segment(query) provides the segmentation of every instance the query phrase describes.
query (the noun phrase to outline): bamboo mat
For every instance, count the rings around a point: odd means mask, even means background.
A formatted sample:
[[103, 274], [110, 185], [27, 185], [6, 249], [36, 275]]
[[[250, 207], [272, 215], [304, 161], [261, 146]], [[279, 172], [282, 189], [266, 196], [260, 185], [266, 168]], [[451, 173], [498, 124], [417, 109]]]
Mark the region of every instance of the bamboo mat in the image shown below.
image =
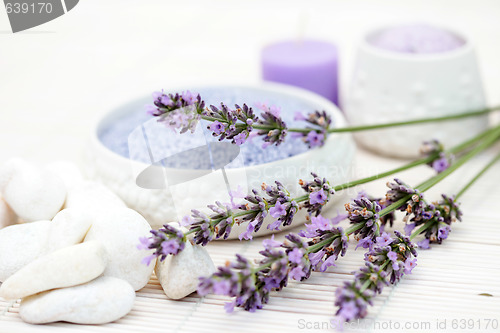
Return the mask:
[[[500, 165], [495, 166], [462, 197], [462, 207], [465, 213], [463, 222], [454, 224], [448, 240], [430, 250], [419, 252], [417, 267], [396, 286], [385, 288], [384, 292], [376, 297], [366, 319], [346, 327], [346, 331], [442, 332], [481, 331], [500, 331], [491, 320], [500, 321], [500, 188]], [[333, 304], [335, 289], [345, 281], [353, 278], [352, 272], [362, 266], [363, 250], [353, 251], [355, 244], [351, 239], [350, 248], [345, 257], [339, 259], [336, 266], [323, 273], [314, 272], [309, 280], [302, 282], [291, 281], [283, 291], [271, 293], [270, 302], [261, 310], [253, 313], [237, 310], [231, 314], [224, 313], [223, 304], [228, 301], [226, 297], [210, 295], [201, 299], [196, 293], [178, 301], [168, 300], [154, 275], [146, 287], [139, 291], [132, 311], [122, 319], [105, 325], [76, 325], [65, 323], [56, 323], [44, 325], [30, 325], [22, 322], [18, 314], [19, 302], [12, 304], [0, 299], [0, 332], [58, 332], [212, 332], [303, 332], [332, 331], [330, 320], [336, 310]], [[237, 252], [252, 258], [258, 258], [262, 237], [250, 242], [228, 241], [214, 242], [206, 246], [216, 265], [222, 265], [227, 260], [232, 260]], [[465, 183], [494, 155], [490, 152], [469, 163], [428, 193], [427, 198], [435, 200], [441, 192], [453, 193]], [[351, 170], [352, 178], [358, 178], [399, 165], [404, 162], [381, 158], [364, 152], [358, 152], [356, 167]], [[433, 172], [423, 167], [398, 175], [407, 182], [414, 185], [430, 176]], [[376, 196], [385, 191], [384, 179], [363, 187]], [[335, 208], [327, 212], [327, 216], [335, 216]], [[278, 239], [283, 239], [285, 233], [276, 234]], [[399, 222], [395, 227], [401, 229], [403, 224]]]

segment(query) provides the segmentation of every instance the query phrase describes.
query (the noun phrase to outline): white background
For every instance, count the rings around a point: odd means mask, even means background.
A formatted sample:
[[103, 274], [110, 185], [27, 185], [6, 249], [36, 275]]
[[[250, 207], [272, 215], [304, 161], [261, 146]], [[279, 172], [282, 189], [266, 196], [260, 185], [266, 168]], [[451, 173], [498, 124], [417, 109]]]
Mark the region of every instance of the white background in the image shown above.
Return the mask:
[[363, 33], [372, 27], [395, 22], [427, 22], [452, 27], [470, 36], [477, 48], [487, 96], [490, 104], [500, 103], [500, 1], [496, 0], [368, 1], [269, 1], [259, 0], [247, 1], [225, 0], [208, 1], [82, 0], [75, 8], [62, 17], [24, 32], [12, 34], [5, 10], [0, 11], [0, 163], [15, 155], [42, 162], [58, 158], [70, 159], [78, 162], [92, 123], [97, 115], [131, 99], [162, 88], [184, 87], [209, 82], [225, 82], [254, 83], [260, 80], [259, 53], [264, 44], [283, 39], [315, 38], [338, 43], [341, 55], [341, 84], [343, 91], [349, 81], [354, 59], [356, 45]]

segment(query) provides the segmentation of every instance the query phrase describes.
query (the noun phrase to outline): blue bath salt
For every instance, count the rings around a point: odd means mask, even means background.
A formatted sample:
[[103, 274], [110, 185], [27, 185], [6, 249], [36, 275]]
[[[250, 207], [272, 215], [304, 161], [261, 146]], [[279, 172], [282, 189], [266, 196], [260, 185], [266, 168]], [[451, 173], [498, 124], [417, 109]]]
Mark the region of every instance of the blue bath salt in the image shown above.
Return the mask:
[[[257, 165], [287, 158], [305, 152], [310, 148], [299, 138], [293, 138], [289, 132], [285, 141], [278, 146], [273, 145], [262, 149], [263, 141], [261, 136], [257, 136], [239, 146], [219, 143], [218, 138], [212, 136], [207, 127], [211, 122], [201, 121], [194, 133], [187, 132], [182, 134], [176, 133], [162, 124], [157, 122], [156, 118], [146, 114], [144, 105], [152, 103], [152, 98], [148, 97], [119, 108], [126, 113], [112, 122], [100, 131], [99, 137], [104, 146], [116, 153], [133, 160], [149, 164], [160, 162], [165, 167], [187, 169], [210, 169], [215, 165], [224, 164], [226, 168], [232, 168]], [[321, 106], [305, 100], [280, 93], [264, 91], [259, 89], [234, 87], [201, 88], [193, 91], [200, 94], [206, 105], [212, 104], [218, 106], [222, 101], [230, 107], [245, 103], [253, 108], [257, 116], [261, 111], [256, 106], [260, 103], [264, 103], [269, 106], [277, 106], [281, 108], [281, 116], [286, 123], [288, 127], [304, 127], [307, 123], [293, 120], [295, 112], [300, 112], [304, 114], [318, 110], [322, 110]]]

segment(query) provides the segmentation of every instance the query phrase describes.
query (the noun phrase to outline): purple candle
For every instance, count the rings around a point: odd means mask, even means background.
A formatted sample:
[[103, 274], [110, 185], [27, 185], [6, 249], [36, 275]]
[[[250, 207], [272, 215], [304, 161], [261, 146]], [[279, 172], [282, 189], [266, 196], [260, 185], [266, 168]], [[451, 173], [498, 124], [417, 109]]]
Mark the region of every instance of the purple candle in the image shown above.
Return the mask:
[[338, 54], [336, 46], [330, 43], [318, 41], [307, 40], [305, 41], [289, 41], [273, 44], [266, 47], [262, 50], [262, 71], [264, 80], [278, 82], [296, 86], [307, 89], [325, 97], [338, 105]]

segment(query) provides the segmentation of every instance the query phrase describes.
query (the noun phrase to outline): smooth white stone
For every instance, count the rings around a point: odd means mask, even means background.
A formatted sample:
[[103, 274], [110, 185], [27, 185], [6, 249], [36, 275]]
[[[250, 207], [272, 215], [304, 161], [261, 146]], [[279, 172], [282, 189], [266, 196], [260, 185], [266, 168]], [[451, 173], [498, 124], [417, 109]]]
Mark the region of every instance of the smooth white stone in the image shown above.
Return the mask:
[[22, 299], [19, 311], [20, 317], [26, 322], [33, 324], [41, 324], [59, 321], [63, 321], [80, 324], [102, 324], [114, 321], [126, 315], [132, 308], [135, 298], [135, 293], [132, 287], [125, 281], [111, 277], [99, 277], [99, 278], [78, 286], [59, 289], [45, 292]]
[[74, 207], [94, 211], [108, 210], [114, 207], [126, 207], [123, 201], [115, 194], [105, 186], [99, 183], [92, 181], [85, 181], [68, 190], [65, 207], [70, 208]]
[[63, 248], [46, 255], [38, 258], [22, 268], [3, 282], [0, 288], [0, 297], [10, 300], [22, 298], [48, 290], [73, 286], [87, 282], [96, 278], [105, 270], [107, 257], [105, 247], [99, 241], [92, 241]]
[[45, 254], [45, 247], [47, 238], [51, 228], [52, 221], [38, 221], [33, 223], [11, 225], [0, 230], [0, 281], [4, 281], [19, 270], [37, 258], [41, 255]]
[[84, 180], [81, 172], [77, 165], [69, 161], [60, 160], [58, 161], [52, 162], [46, 165], [46, 169], [58, 175], [63, 181], [65, 185], [68, 190], [83, 182]]
[[111, 208], [107, 211], [103, 211], [97, 216], [85, 238], [84, 242], [95, 240], [101, 241], [106, 248], [108, 256], [108, 264], [104, 272], [104, 276], [110, 276], [122, 279], [130, 283], [135, 291], [143, 288], [148, 282], [154, 268], [154, 261], [148, 266], [142, 263], [143, 258], [149, 254], [145, 251], [141, 251], [137, 249], [140, 237], [149, 237], [151, 228], [148, 222], [138, 213], [132, 209], [124, 208]]
[[27, 222], [52, 219], [61, 209], [66, 199], [66, 188], [62, 179], [50, 171], [33, 169], [30, 170], [24, 169], [15, 173], [5, 187], [4, 196], [6, 202], [20, 218]]
[[157, 277], [167, 297], [174, 299], [180, 299], [196, 291], [199, 281], [199, 277], [204, 277], [209, 276], [215, 272], [215, 267], [211, 258], [205, 248], [199, 245], [193, 245], [188, 241], [183, 251], [174, 256], [170, 255], [163, 261], [157, 260], [155, 271]]
[[52, 220], [50, 231], [48, 235], [45, 248], [48, 253], [61, 248], [77, 244], [83, 242], [84, 239], [87, 233], [90, 228], [94, 218], [92, 212], [91, 212], [77, 208], [68, 208], [59, 212]]
[[1, 194], [0, 195], [0, 229], [1, 229], [8, 226], [16, 224], [18, 219], [16, 214], [4, 200]]
[[15, 174], [23, 170], [28, 169], [34, 170], [34, 167], [24, 160], [19, 158], [12, 158], [0, 166], [0, 192], [4, 192], [7, 185]]

